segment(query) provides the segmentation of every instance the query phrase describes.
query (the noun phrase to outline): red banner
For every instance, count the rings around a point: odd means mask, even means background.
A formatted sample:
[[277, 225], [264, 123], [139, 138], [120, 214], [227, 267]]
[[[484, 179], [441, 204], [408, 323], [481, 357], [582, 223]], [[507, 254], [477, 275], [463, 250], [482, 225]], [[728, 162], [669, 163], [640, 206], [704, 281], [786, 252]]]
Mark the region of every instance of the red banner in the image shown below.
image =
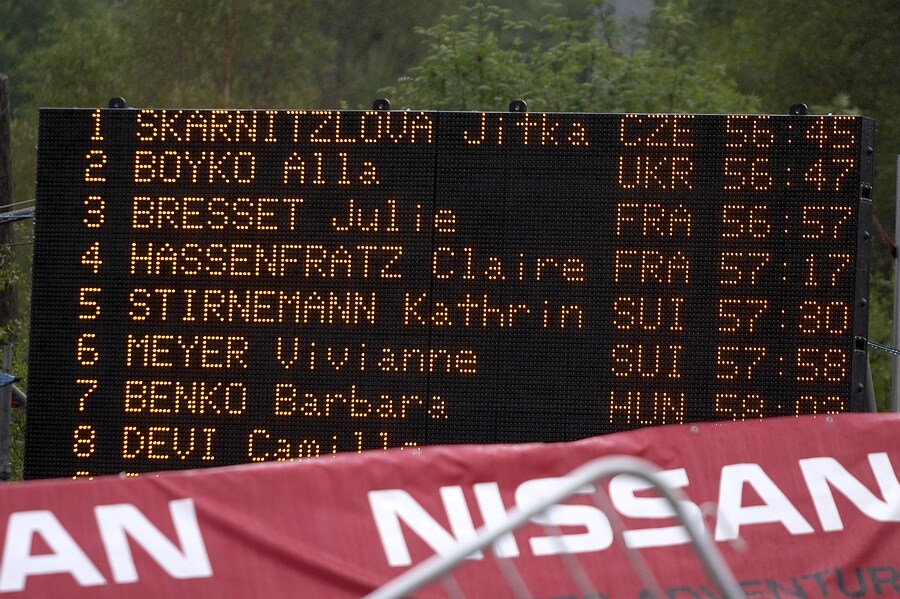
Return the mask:
[[[583, 463], [604, 456], [631, 454], [658, 465], [667, 482], [690, 498], [683, 506], [704, 523], [748, 598], [900, 597], [900, 416], [847, 414], [736, 423], [659, 427], [552, 445], [442, 446], [193, 471], [171, 472], [126, 479], [58, 480], [11, 484], [0, 488], [0, 529], [4, 538], [0, 566], [0, 595], [39, 597], [360, 597], [437, 552], [441, 553], [482, 525], [502, 523], [506, 510], [533, 502], [560, 484], [566, 474]], [[620, 475], [599, 483], [609, 492], [612, 515], [597, 508], [585, 490], [512, 535], [502, 537], [492, 550], [515, 565], [534, 597], [582, 597], [561, 559], [570, 556], [581, 564], [597, 591], [593, 598], [655, 598], [632, 570], [623, 546], [639, 550], [667, 599], [707, 599], [719, 597], [667, 506], [634, 477]], [[512, 595], [495, 561], [488, 551], [468, 559], [454, 574], [467, 596], [500, 598]], [[443, 596], [439, 585], [432, 585], [420, 596]]]

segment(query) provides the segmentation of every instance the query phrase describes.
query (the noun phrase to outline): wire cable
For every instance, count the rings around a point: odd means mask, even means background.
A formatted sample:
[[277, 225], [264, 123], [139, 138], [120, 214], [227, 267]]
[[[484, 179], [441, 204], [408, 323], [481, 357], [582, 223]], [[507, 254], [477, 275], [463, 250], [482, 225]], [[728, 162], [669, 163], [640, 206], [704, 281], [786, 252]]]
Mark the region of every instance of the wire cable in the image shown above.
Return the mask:
[[877, 349], [891, 354], [896, 356], [900, 356], [900, 350], [892, 347], [868, 340], [867, 341], [868, 345]]

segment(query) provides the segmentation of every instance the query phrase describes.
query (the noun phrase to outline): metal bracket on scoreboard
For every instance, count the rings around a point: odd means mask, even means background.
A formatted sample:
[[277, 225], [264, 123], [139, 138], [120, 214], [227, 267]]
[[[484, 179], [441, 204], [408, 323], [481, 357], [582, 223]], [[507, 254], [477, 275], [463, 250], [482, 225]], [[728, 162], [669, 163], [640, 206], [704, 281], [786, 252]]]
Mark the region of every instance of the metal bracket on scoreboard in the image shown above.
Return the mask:
[[509, 112], [520, 112], [522, 113], [527, 112], [527, 104], [525, 100], [518, 99], [510, 102], [508, 109], [509, 109]]

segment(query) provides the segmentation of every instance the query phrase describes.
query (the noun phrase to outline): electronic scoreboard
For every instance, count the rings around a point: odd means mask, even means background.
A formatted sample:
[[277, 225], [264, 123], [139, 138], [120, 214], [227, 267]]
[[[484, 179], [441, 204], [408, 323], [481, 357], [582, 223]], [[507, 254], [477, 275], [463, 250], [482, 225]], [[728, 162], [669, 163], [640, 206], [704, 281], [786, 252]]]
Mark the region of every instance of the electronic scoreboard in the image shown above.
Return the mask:
[[48, 109], [40, 115], [25, 473], [28, 478], [105, 474], [311, 458], [346, 452], [433, 444], [560, 441], [646, 426], [864, 410], [869, 247], [875, 122], [856, 116], [518, 113], [274, 110]]

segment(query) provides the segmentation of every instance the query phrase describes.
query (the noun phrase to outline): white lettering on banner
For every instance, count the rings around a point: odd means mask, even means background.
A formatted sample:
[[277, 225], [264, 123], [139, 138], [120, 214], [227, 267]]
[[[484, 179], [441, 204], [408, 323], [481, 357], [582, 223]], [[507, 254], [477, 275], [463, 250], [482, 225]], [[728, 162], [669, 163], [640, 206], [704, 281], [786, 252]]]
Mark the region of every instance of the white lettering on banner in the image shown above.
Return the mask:
[[[94, 510], [98, 527], [115, 583], [132, 583], [138, 580], [128, 537], [141, 547], [174, 579], [212, 577], [212, 571], [195, 512], [193, 499], [170, 500], [168, 506], [180, 548], [167, 539], [135, 506], [128, 504], [96, 506]], [[24, 591], [28, 576], [69, 573], [80, 586], [104, 585], [108, 582], [52, 512], [45, 510], [12, 512], [9, 518], [0, 569], [0, 592]], [[52, 552], [33, 556], [31, 552], [35, 534], [40, 536]]]
[[[473, 537], [476, 531], [461, 486], [446, 486], [439, 490], [450, 527], [449, 532], [403, 489], [371, 491], [368, 495], [370, 505], [389, 564], [393, 566], [411, 565], [412, 561], [400, 524], [401, 520], [438, 554], [445, 555], [458, 541]], [[532, 538], [530, 542], [531, 551], [538, 556], [597, 551], [608, 548], [614, 540], [610, 523], [603, 513], [592, 506], [580, 505], [555, 505], [534, 518], [533, 522], [547, 526], [581, 526], [587, 529], [586, 533]], [[499, 527], [507, 518], [497, 482], [475, 484], [473, 488], [486, 527]], [[526, 481], [516, 489], [516, 503], [521, 507], [538, 502], [566, 479], [562, 478], [546, 478]], [[492, 549], [501, 558], [515, 557], [520, 554], [516, 539], [511, 534], [500, 537]], [[481, 559], [484, 555], [477, 551], [468, 559]], [[582, 493], [594, 493], [594, 488], [585, 488]]]
[[[536, 556], [556, 555], [563, 553], [580, 553], [605, 550], [613, 543], [613, 533], [609, 521], [603, 512], [592, 506], [556, 504], [532, 518], [532, 522], [544, 526], [582, 526], [588, 530], [584, 533], [530, 538], [531, 552]], [[567, 481], [566, 477], [527, 480], [515, 490], [515, 499], [518, 506], [526, 508], [538, 503]], [[578, 494], [591, 494], [596, 492], [592, 485], [577, 490]]]
[[[637, 519], [669, 519], [675, 517], [675, 513], [669, 502], [660, 497], [645, 497], [636, 494], [654, 488], [643, 479], [626, 475], [615, 476], [610, 482], [609, 489], [610, 499], [615, 509], [624, 516]], [[628, 531], [624, 531], [623, 536], [625, 543], [631, 548], [643, 548], [678, 545], [687, 543], [691, 540], [684, 525]], [[659, 472], [660, 477], [674, 490], [688, 486], [688, 477], [685, 468]], [[684, 500], [681, 505], [686, 513], [698, 526], [702, 526], [702, 513], [696, 504]]]
[[[408, 548], [405, 542], [400, 523], [401, 519], [438, 554], [443, 554], [450, 550], [458, 541], [475, 536], [475, 527], [465, 502], [461, 487], [442, 487], [439, 491], [446, 511], [452, 532], [448, 532], [417, 503], [405, 490], [397, 489], [370, 492], [368, 497], [371, 509], [390, 565], [408, 565], [412, 563]], [[483, 554], [479, 552], [472, 558], [481, 558]]]
[[800, 460], [800, 467], [807, 485], [810, 490], [818, 516], [825, 531], [834, 531], [843, 530], [844, 526], [828, 483], [838, 490], [869, 518], [881, 522], [900, 522], [900, 485], [886, 453], [869, 454], [868, 459], [881, 494], [886, 499], [880, 500], [858, 481], [839, 463], [832, 457], [823, 457]]
[[[485, 526], [491, 528], [501, 526], [507, 519], [506, 508], [501, 497], [499, 485], [495, 482], [473, 484], [473, 489], [478, 506], [484, 520]], [[507, 533], [497, 539], [493, 546], [494, 553], [500, 557], [518, 557], [520, 553], [517, 542], [512, 533]]]
[[[791, 535], [811, 534], [815, 531], [785, 495], [758, 464], [735, 464], [722, 467], [715, 535], [715, 540], [736, 540], [740, 535], [740, 526], [747, 524], [760, 524], [780, 522]], [[745, 484], [749, 484], [763, 501], [761, 505], [743, 506], [743, 490]]]
[[211, 577], [212, 570], [199, 527], [192, 499], [181, 499], [168, 503], [181, 551], [152, 524], [134, 505], [124, 504], [97, 506], [95, 510], [97, 523], [115, 581], [119, 583], [137, 582], [138, 577], [128, 540], [129, 536], [139, 545], [171, 576], [177, 579]]
[[[449, 531], [404, 489], [372, 490], [367, 495], [388, 563], [392, 566], [408, 566], [413, 564], [401, 522], [437, 553], [443, 556], [458, 542], [475, 535], [474, 521], [461, 486], [446, 486], [439, 489], [446, 520], [450, 525]], [[798, 460], [798, 466], [824, 532], [840, 531], [844, 527], [832, 490], [837, 489], [867, 518], [880, 522], [900, 522], [900, 483], [887, 453], [869, 453], [868, 460], [882, 497], [878, 498], [833, 457], [820, 457]], [[718, 541], [730, 541], [739, 538], [741, 527], [762, 524], [780, 524], [789, 535], [811, 534], [816, 531], [758, 463], [724, 465], [720, 472], [718, 505], [714, 537]], [[566, 552], [603, 551], [611, 545], [612, 533], [608, 517], [595, 506], [560, 504], [535, 517], [532, 522], [552, 526], [582, 526], [585, 533], [531, 538], [529, 547], [535, 556]], [[625, 517], [645, 520], [672, 519], [673, 509], [660, 497], [645, 497], [637, 494], [651, 488], [645, 482], [630, 475], [618, 475], [609, 480], [609, 493], [613, 508]], [[689, 542], [684, 526], [657, 527], [623, 531], [625, 544], [633, 548], [674, 546]], [[507, 515], [497, 482], [481, 482], [472, 487], [485, 527], [494, 528], [502, 525]], [[520, 508], [531, 505], [567, 479], [563, 477], [526, 480], [514, 492], [515, 502]], [[495, 542], [493, 550], [498, 557], [517, 557], [521, 553], [513, 534], [506, 534]], [[673, 488], [689, 487], [689, 477], [684, 467], [657, 473]], [[682, 505], [690, 518], [700, 523], [702, 519], [700, 508], [694, 502], [684, 501]], [[744, 487], [750, 485], [760, 501], [744, 505]], [[481, 552], [468, 557], [481, 560]], [[594, 489], [584, 488], [579, 493], [591, 493]]]
[[[0, 592], [19, 591], [24, 590], [27, 577], [33, 575], [68, 573], [82, 586], [92, 586], [105, 584], [106, 580], [84, 552], [69, 534], [51, 511], [45, 510], [12, 513], [8, 521], [2, 561], [0, 568]], [[42, 555], [30, 555], [35, 534], [39, 535], [50, 549], [51, 553]]]

